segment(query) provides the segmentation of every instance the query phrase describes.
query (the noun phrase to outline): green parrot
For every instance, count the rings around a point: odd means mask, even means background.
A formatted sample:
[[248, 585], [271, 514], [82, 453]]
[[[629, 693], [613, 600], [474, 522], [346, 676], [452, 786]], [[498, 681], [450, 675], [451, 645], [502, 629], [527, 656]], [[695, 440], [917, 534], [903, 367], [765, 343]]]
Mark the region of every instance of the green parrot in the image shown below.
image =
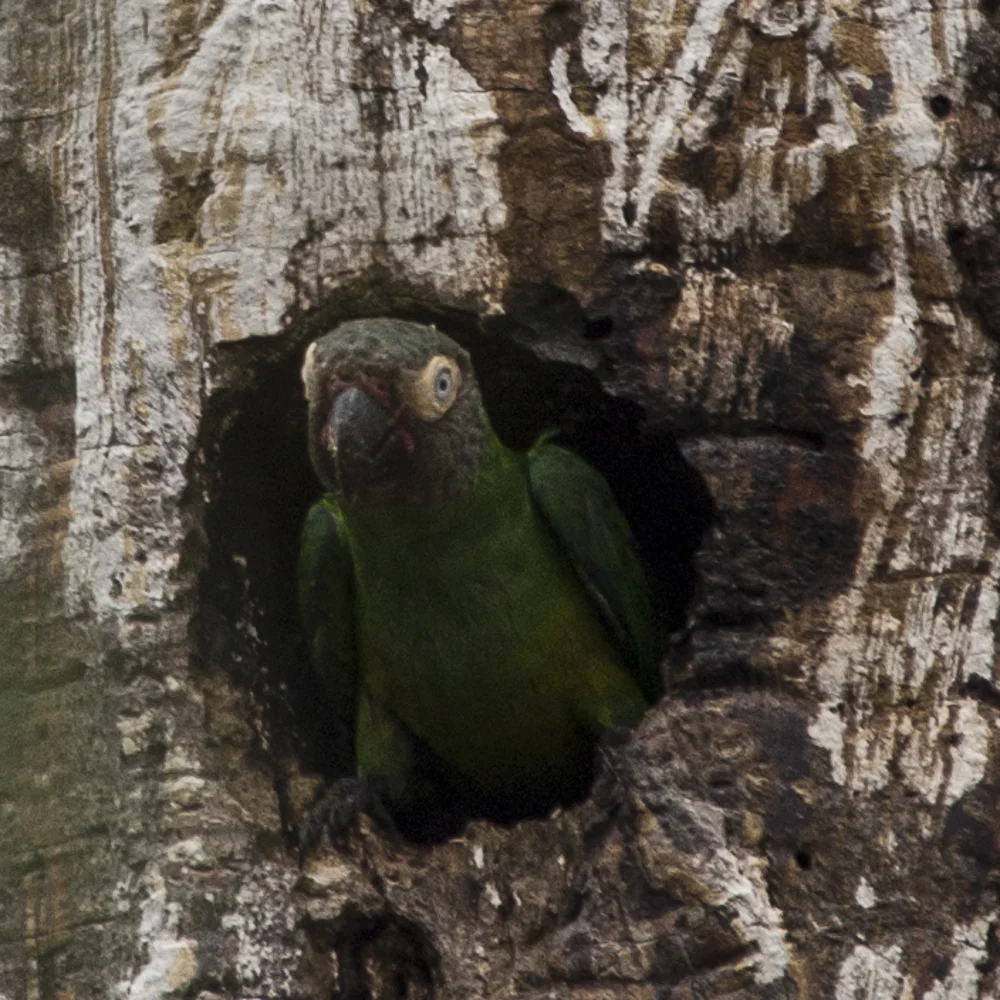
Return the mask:
[[543, 438], [525, 454], [505, 448], [490, 426], [468, 352], [434, 327], [389, 318], [347, 321], [309, 346], [303, 365], [311, 462], [327, 493], [308, 511], [300, 549], [299, 601], [313, 664], [328, 694], [335, 726], [353, 734], [357, 778], [339, 782], [329, 814], [341, 825], [375, 795], [396, 822], [447, 805], [465, 815], [504, 821], [537, 814], [585, 792], [599, 739], [612, 730], [633, 725], [663, 692], [648, 586], [633, 549], [630, 530], [601, 475], [577, 456]]

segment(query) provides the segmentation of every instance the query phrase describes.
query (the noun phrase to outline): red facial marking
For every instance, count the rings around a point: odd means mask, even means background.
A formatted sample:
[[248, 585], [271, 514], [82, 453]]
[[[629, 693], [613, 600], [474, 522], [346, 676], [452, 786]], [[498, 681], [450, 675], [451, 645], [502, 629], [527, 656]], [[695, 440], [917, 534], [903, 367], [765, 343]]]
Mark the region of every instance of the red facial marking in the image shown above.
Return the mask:
[[346, 379], [335, 376], [327, 382], [327, 389], [331, 399], [347, 388], [353, 386], [361, 388], [368, 396], [384, 405], [387, 409], [392, 410], [392, 400], [390, 386], [386, 380], [365, 375], [361, 375], [351, 379]]
[[332, 401], [339, 393], [354, 383], [348, 380], [333, 377], [328, 381], [326, 386], [327, 398]]
[[412, 456], [415, 449], [415, 444], [412, 436], [408, 430], [396, 421], [395, 426], [396, 432], [403, 444], [408, 456]]
[[389, 385], [385, 380], [365, 375], [362, 375], [357, 378], [355, 383], [372, 398], [382, 403], [388, 410], [392, 410], [392, 404]]

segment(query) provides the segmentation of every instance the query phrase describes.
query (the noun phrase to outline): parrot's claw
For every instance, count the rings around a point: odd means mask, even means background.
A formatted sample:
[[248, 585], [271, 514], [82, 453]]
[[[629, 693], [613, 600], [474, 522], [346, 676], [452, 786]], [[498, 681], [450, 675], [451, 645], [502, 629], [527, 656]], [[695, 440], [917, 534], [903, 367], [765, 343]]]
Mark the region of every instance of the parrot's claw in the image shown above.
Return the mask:
[[320, 840], [325, 829], [332, 844], [343, 846], [356, 823], [359, 814], [363, 812], [373, 819], [387, 834], [396, 835], [396, 826], [385, 804], [379, 787], [372, 781], [346, 777], [335, 780], [328, 788], [323, 796], [310, 811], [300, 831], [299, 840], [299, 861], [301, 865]]

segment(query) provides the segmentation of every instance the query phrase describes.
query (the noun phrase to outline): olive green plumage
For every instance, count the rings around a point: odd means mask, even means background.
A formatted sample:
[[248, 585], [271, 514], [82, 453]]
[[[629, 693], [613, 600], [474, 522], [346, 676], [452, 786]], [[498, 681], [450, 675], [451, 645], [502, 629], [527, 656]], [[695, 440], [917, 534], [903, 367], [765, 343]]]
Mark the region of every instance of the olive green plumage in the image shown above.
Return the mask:
[[358, 778], [378, 784], [396, 813], [420, 808], [430, 796], [450, 796], [472, 813], [501, 818], [530, 813], [579, 792], [600, 735], [617, 726], [634, 724], [662, 689], [647, 586], [626, 523], [602, 477], [581, 459], [544, 439], [527, 453], [513, 453], [496, 438], [485, 415], [469, 357], [457, 344], [431, 327], [392, 320], [361, 320], [343, 324], [311, 347], [303, 371], [310, 408], [310, 446], [314, 467], [328, 492], [307, 514], [300, 556], [300, 605], [314, 663], [340, 726], [354, 728]]

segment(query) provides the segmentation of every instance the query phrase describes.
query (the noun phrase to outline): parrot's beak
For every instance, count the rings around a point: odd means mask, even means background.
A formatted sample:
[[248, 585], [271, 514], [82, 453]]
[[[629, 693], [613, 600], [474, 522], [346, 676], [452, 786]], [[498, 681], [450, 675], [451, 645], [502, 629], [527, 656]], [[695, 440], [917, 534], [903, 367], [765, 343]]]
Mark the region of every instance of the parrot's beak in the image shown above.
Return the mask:
[[350, 384], [339, 392], [334, 399], [327, 424], [327, 441], [335, 464], [337, 485], [344, 499], [349, 502], [398, 477], [409, 451], [406, 442], [392, 415], [381, 402], [373, 398], [358, 385]]

